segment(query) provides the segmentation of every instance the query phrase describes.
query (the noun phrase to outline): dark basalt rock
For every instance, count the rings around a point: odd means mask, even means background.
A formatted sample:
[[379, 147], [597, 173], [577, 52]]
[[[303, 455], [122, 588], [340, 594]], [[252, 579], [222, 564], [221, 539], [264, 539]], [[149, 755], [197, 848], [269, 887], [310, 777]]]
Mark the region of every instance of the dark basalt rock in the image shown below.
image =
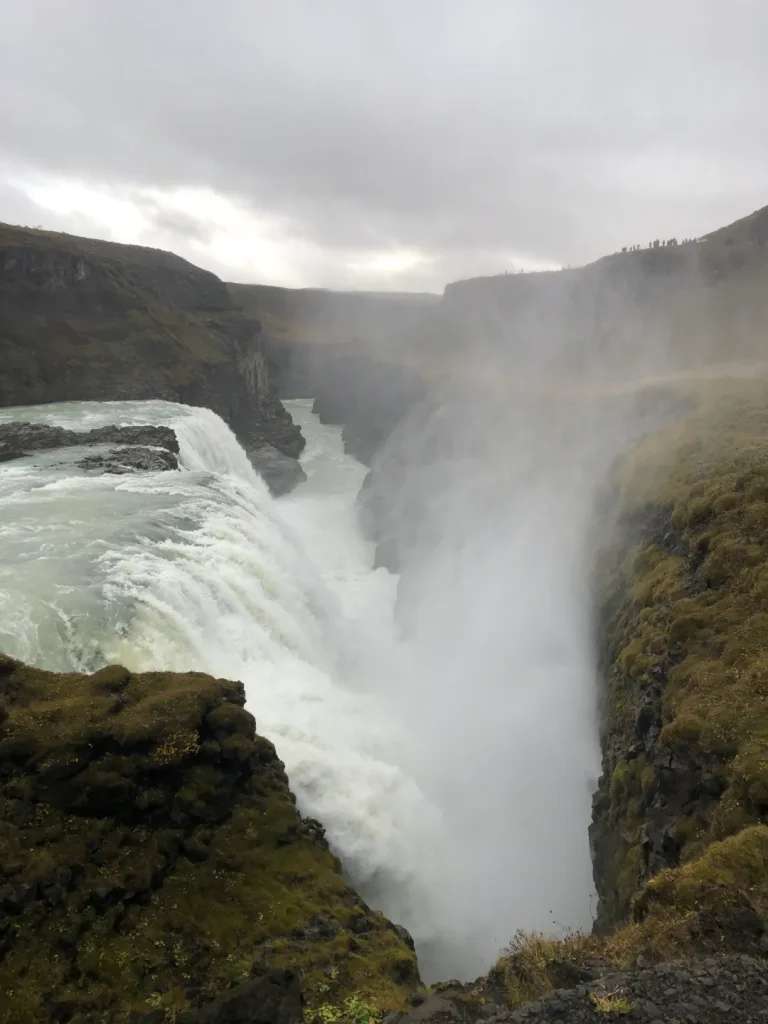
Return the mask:
[[184, 1013], [178, 1019], [178, 1024], [302, 1024], [304, 1003], [299, 979], [294, 971], [285, 970], [272, 972], [265, 976], [246, 982], [225, 995], [197, 1011]]
[[178, 469], [178, 460], [175, 454], [171, 452], [143, 447], [132, 447], [112, 450], [105, 455], [97, 455], [89, 456], [79, 461], [77, 465], [82, 468], [99, 473], [118, 474], [137, 472], [164, 471]]
[[408, 1012], [388, 1016], [384, 1024], [450, 1024], [455, 1021], [470, 1024], [600, 1024], [610, 1020], [624, 1020], [631, 1024], [759, 1024], [768, 1020], [768, 968], [764, 960], [737, 955], [706, 958], [699, 961], [659, 965], [651, 968], [605, 973], [595, 979], [559, 989], [542, 999], [511, 1010], [493, 998], [473, 999], [470, 987], [456, 983], [438, 986], [439, 990]]
[[607, 975], [595, 982], [568, 990], [560, 990], [549, 997], [513, 1012], [489, 1016], [486, 1020], [517, 1024], [547, 1024], [566, 1021], [570, 1024], [602, 1024], [607, 1020], [625, 1020], [634, 1024], [724, 1024], [757, 1024], [768, 1019], [768, 970], [764, 962], [743, 955], [709, 959], [689, 964], [666, 964], [651, 968]]
[[179, 444], [175, 433], [170, 427], [145, 425], [133, 426], [110, 425], [86, 431], [75, 431], [52, 425], [20, 421], [0, 424], [0, 462], [9, 461], [43, 451], [79, 446], [114, 444], [125, 446], [122, 450], [111, 451], [105, 455], [88, 456], [77, 464], [86, 469], [99, 469], [103, 472], [127, 472], [146, 469], [178, 469]]
[[270, 444], [264, 444], [257, 447], [247, 449], [247, 454], [251, 463], [264, 480], [273, 495], [279, 496], [288, 492], [308, 478], [297, 459], [285, 454]]

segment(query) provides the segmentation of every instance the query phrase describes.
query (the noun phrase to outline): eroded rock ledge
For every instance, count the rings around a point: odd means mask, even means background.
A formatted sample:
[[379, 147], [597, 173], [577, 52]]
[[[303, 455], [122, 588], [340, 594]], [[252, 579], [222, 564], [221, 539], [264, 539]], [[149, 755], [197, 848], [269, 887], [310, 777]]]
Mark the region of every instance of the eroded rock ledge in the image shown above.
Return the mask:
[[86, 456], [76, 464], [82, 468], [103, 472], [120, 473], [141, 470], [170, 470], [178, 468], [179, 444], [175, 433], [170, 427], [145, 425], [133, 426], [110, 425], [86, 431], [75, 431], [52, 425], [19, 421], [0, 425], [0, 463], [15, 460], [38, 452], [65, 448], [101, 445], [117, 445], [121, 447], [108, 451]]
[[273, 744], [255, 733], [254, 718], [244, 710], [243, 685], [200, 674], [147, 673], [135, 675], [115, 665], [91, 675], [47, 673], [0, 656], [0, 992], [0, 1020], [5, 1024], [41, 1024], [47, 1022], [138, 1024], [197, 1024], [268, 1019], [257, 1012], [273, 1004], [275, 1022], [294, 1024], [303, 1006], [310, 1019], [324, 1004], [340, 1002], [354, 993], [381, 1010], [401, 1006], [419, 983], [414, 951], [399, 930], [379, 914], [370, 910], [346, 883], [317, 823], [300, 817]]

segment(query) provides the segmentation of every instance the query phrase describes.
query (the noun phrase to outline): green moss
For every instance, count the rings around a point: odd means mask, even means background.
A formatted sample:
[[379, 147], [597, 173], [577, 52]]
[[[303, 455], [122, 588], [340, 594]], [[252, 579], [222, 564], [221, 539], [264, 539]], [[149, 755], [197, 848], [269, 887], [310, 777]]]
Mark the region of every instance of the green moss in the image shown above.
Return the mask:
[[654, 791], [657, 783], [656, 773], [652, 765], [645, 765], [641, 772], [641, 787], [642, 793], [645, 798], [649, 798]]
[[632, 1012], [633, 1008], [633, 1004], [626, 996], [619, 992], [610, 992], [606, 993], [596, 992], [590, 993], [590, 1000], [596, 1012], [601, 1015], [610, 1016], [623, 1016]]
[[337, 861], [322, 841], [305, 831], [272, 744], [253, 733], [253, 718], [242, 709], [242, 685], [197, 674], [132, 676], [112, 668], [90, 677], [43, 673], [6, 660], [0, 663], [0, 678], [5, 714], [0, 730], [0, 897], [13, 911], [1, 919], [0, 1020], [4, 1024], [43, 1024], [58, 1005], [73, 1024], [128, 1021], [131, 1013], [165, 1009], [168, 1015], [203, 1004], [262, 969], [287, 966], [299, 972], [309, 1007], [356, 998], [379, 1011], [400, 1008], [418, 982], [415, 956], [391, 924], [364, 904], [342, 879]]
[[621, 799], [626, 795], [631, 777], [631, 770], [630, 766], [627, 762], [621, 761], [616, 764], [611, 777], [611, 794], [614, 799]]
[[701, 857], [677, 869], [662, 872], [648, 883], [638, 902], [639, 909], [644, 914], [658, 912], [660, 906], [681, 914], [709, 905], [715, 907], [741, 894], [759, 913], [768, 914], [768, 827], [759, 825], [749, 827], [722, 841], [710, 844]]
[[[768, 921], [768, 826], [752, 826], [723, 841], [710, 843], [700, 856], [679, 867], [663, 871], [641, 888], [635, 905], [635, 919], [605, 934], [572, 933], [562, 938], [550, 938], [537, 933], [518, 932], [489, 975], [470, 986], [469, 991], [481, 1005], [488, 993], [512, 1008], [540, 997], [587, 973], [603, 973], [703, 954], [742, 951], [764, 956], [761, 941], [764, 926]], [[616, 1001], [610, 999], [595, 1010], [629, 1012], [621, 994], [613, 991]], [[693, 821], [685, 821], [680, 827], [693, 835], [698, 825]]]
[[665, 725], [661, 733], [660, 740], [661, 744], [672, 749], [678, 748], [689, 749], [699, 741], [705, 724], [699, 716], [689, 713], [680, 713], [675, 716], [673, 720]]
[[[593, 832], [604, 849], [606, 894], [634, 873], [634, 862], [624, 869], [624, 858], [634, 859], [639, 827], [637, 797], [652, 799], [657, 781], [650, 770], [639, 779], [639, 791], [627, 782], [624, 753], [637, 745], [636, 721], [647, 700], [658, 703], [662, 728], [657, 749], [682, 758], [689, 768], [718, 779], [720, 795], [707, 788], [692, 814], [697, 828], [680, 832], [680, 858], [687, 862], [710, 843], [763, 820], [768, 811], [768, 614], [768, 384], [764, 381], [710, 381], [683, 389], [689, 410], [683, 418], [647, 437], [622, 459], [616, 475], [622, 518], [628, 529], [615, 551], [603, 554], [600, 585], [604, 597], [606, 748], [613, 751], [601, 789], [605, 794]], [[610, 919], [615, 921], [628, 910], [628, 901], [611, 898]], [[675, 785], [674, 768], [666, 783]]]
[[559, 986], [558, 967], [564, 963], [580, 966], [584, 965], [594, 953], [595, 943], [591, 937], [574, 932], [563, 938], [552, 938], [538, 932], [517, 931], [486, 979], [481, 979], [476, 993], [479, 1001], [483, 1001], [483, 985], [489, 984], [508, 1007], [513, 1008], [542, 997]]

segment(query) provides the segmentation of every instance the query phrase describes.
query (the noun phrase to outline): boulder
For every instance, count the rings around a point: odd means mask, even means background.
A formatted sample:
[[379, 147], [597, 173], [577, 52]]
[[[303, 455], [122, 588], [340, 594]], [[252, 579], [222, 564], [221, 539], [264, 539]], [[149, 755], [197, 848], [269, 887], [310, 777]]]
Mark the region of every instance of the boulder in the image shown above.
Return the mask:
[[118, 473], [145, 470], [178, 469], [179, 444], [175, 432], [170, 427], [146, 425], [128, 426], [109, 425], [87, 431], [76, 431], [49, 424], [14, 421], [0, 425], [0, 462], [11, 461], [37, 452], [84, 446], [113, 444], [123, 446], [104, 454], [87, 456], [77, 464], [83, 468]]
[[288, 492], [307, 479], [305, 472], [297, 459], [285, 454], [270, 444], [262, 444], [257, 447], [246, 449], [249, 459], [256, 470], [262, 477], [273, 495], [279, 496]]
[[299, 979], [295, 972], [288, 970], [275, 970], [264, 976], [245, 982], [198, 1010], [185, 1013], [179, 1019], [178, 1024], [303, 1024], [303, 999]]

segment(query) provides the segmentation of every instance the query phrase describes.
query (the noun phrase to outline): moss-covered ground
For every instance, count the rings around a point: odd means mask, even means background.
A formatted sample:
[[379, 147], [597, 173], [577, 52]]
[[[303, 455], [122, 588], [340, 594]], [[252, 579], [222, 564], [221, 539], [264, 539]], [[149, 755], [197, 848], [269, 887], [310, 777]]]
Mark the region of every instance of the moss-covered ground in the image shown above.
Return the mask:
[[253, 718], [244, 710], [242, 685], [194, 673], [133, 675], [115, 666], [90, 676], [50, 674], [0, 659], [0, 1022], [14, 1024], [173, 1021], [186, 1009], [203, 1006], [238, 983], [271, 968], [288, 967], [300, 973], [308, 1020], [352, 999], [377, 1011], [400, 1008], [418, 983], [415, 954], [390, 923], [368, 908], [345, 882], [317, 824], [299, 817], [282, 765], [269, 742], [255, 734]]

